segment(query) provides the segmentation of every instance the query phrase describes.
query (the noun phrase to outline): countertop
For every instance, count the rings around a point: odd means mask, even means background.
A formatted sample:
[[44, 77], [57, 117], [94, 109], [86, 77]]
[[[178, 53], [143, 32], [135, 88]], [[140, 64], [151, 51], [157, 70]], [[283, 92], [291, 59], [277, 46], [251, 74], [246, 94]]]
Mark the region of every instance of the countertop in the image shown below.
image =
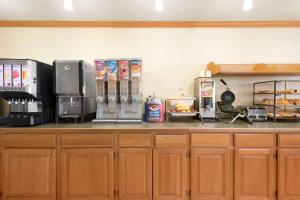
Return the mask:
[[[57, 123], [59, 124], [52, 123], [38, 126], [30, 127], [30, 129], [57, 129], [57, 130], [66, 129], [114, 129], [112, 130], [121, 129], [152, 129], [156, 130], [163, 129], [183, 129], [196, 130], [218, 131], [248, 131], [252, 131], [256, 132], [261, 131], [289, 132], [300, 132], [300, 123], [294, 122], [256, 122], [252, 124], [247, 123], [242, 121], [238, 121], [234, 123], [222, 122], [218, 121], [214, 122], [209, 122], [193, 121], [191, 122], [176, 122], [154, 123], [149, 123], [143, 122], [139, 124], [121, 124], [105, 123], [95, 124], [91, 122], [81, 123]], [[1, 127], [0, 131], [4, 129], [29, 129], [23, 127], [19, 128], [13, 127]]]

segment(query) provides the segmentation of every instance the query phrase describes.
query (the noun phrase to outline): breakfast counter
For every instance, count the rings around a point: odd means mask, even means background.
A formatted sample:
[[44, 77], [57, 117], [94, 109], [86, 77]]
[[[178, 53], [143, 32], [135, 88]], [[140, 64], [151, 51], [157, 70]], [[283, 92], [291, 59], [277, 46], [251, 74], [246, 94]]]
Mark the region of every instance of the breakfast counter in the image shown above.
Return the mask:
[[41, 199], [54, 200], [58, 199], [71, 200], [75, 199], [88, 200], [112, 200], [116, 199], [157, 200], [165, 199], [176, 200], [221, 199], [227, 200], [258, 199], [270, 200], [277, 199], [288, 199], [291, 193], [294, 199], [300, 199], [300, 123], [281, 123], [265, 122], [250, 124], [244, 122], [228, 123], [221, 122], [205, 123], [195, 121], [190, 123], [178, 123], [170, 122], [158, 124], [149, 123], [133, 124], [94, 124], [90, 123], [76, 124], [50, 124], [28, 128], [0, 128], [0, 175], [0, 199]]
[[207, 122], [195, 121], [189, 122], [176, 122], [154, 123], [148, 123], [144, 122], [135, 124], [118, 124], [106, 123], [96, 124], [91, 122], [81, 123], [57, 123], [59, 124], [51, 123], [47, 124], [38, 126], [28, 127], [1, 127], [0, 131], [13, 130], [34, 130], [38, 129], [45, 130], [54, 130], [56, 131], [70, 129], [80, 129], [107, 130], [120, 130], [124, 129], [143, 130], [170, 130], [174, 129], [195, 130], [199, 132], [212, 131], [224, 131], [228, 132], [251, 131], [258, 132], [256, 131], [271, 132], [291, 132], [300, 133], [300, 123], [294, 122], [255, 122], [252, 124], [247, 123], [242, 121], [238, 121], [234, 123], [230, 123], [226, 121]]

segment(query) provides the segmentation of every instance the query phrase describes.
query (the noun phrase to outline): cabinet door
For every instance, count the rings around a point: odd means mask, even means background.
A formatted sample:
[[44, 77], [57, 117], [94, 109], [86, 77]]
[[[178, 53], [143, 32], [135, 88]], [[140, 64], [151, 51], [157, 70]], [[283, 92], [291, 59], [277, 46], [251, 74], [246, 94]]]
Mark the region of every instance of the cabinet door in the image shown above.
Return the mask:
[[55, 176], [56, 178], [55, 150], [51, 149], [5, 149], [3, 153], [3, 199], [10, 199], [17, 200], [15, 199], [49, 200], [56, 199], [56, 183]]
[[121, 148], [119, 155], [119, 199], [124, 200], [133, 200], [131, 199], [140, 200], [152, 200], [152, 149], [148, 148]]
[[61, 178], [62, 186], [61, 190], [62, 196], [61, 200], [108, 200], [113, 199], [113, 193], [114, 189], [113, 185], [114, 181], [113, 172], [114, 168], [113, 163], [113, 149], [104, 149], [97, 148], [93, 149], [62, 149], [61, 172]]
[[191, 155], [191, 188], [192, 200], [229, 200], [230, 184], [230, 179], [231, 165], [230, 150], [226, 148], [214, 149], [207, 149], [193, 148]]
[[300, 200], [300, 149], [280, 149], [279, 152], [279, 199], [282, 200]]
[[186, 168], [186, 149], [184, 148], [167, 149], [161, 148], [163, 149], [155, 149], [153, 159], [153, 172], [154, 200], [186, 200], [186, 181], [187, 177]]
[[274, 191], [275, 179], [274, 172], [275, 162], [272, 149], [236, 149], [235, 152], [235, 188], [235, 200], [269, 200], [274, 199]]

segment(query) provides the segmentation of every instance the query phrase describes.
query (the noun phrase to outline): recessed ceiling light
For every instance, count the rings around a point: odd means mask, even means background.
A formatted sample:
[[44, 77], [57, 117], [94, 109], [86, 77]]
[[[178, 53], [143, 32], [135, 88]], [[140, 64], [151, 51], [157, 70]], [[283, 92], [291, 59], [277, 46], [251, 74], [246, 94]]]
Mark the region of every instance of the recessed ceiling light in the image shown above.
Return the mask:
[[250, 10], [253, 8], [253, 0], [244, 0], [243, 6], [243, 10], [245, 11], [249, 11]]
[[73, 0], [64, 0], [64, 9], [68, 11], [73, 11], [74, 9], [73, 4]]
[[163, 0], [156, 0], [155, 5], [155, 11], [158, 11], [159, 12], [164, 10], [164, 5]]

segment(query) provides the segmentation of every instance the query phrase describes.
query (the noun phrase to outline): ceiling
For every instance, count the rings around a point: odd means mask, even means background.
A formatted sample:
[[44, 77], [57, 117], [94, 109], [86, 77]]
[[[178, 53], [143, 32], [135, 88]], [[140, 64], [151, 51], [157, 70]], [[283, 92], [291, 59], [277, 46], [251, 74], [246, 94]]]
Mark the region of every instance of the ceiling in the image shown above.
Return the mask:
[[243, 0], [163, 0], [165, 9], [159, 13], [154, 10], [155, 0], [73, 0], [74, 4], [74, 12], [65, 11], [63, 7], [63, 0], [0, 0], [0, 20], [102, 20], [109, 21], [114, 20], [118, 21], [122, 20], [127, 21], [143, 21], [147, 20], [152, 21], [230, 21], [277, 21], [300, 20], [300, 0], [253, 0], [253, 9], [249, 11], [242, 11]]

